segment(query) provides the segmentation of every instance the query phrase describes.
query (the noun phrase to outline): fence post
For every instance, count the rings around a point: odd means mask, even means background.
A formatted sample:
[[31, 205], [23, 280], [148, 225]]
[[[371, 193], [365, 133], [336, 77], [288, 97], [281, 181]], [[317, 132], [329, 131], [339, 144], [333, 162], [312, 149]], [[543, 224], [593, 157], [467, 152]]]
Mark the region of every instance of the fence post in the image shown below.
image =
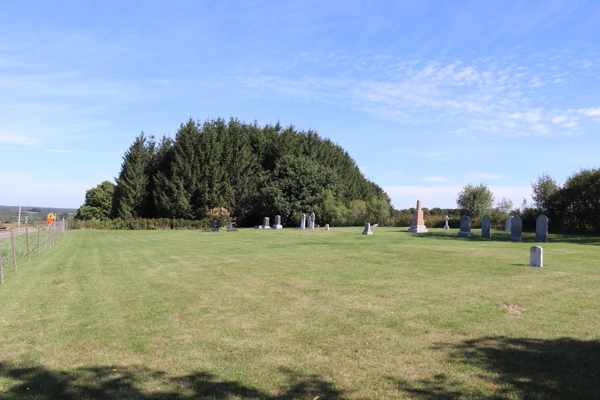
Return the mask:
[[47, 227], [45, 227], [44, 230], [44, 251], [47, 251]]
[[38, 224], [37, 229], [37, 247], [38, 257], [40, 254], [40, 227]]
[[4, 259], [2, 254], [0, 252], [0, 284], [4, 283]]
[[18, 270], [16, 256], [16, 242], [15, 238], [14, 231], [15, 230], [11, 229], [11, 233], [12, 251], [13, 267], [16, 272]]
[[28, 261], [31, 261], [30, 242], [29, 244], [28, 233], [28, 228], [26, 225], [25, 230], [26, 230], [25, 237], [27, 248]]

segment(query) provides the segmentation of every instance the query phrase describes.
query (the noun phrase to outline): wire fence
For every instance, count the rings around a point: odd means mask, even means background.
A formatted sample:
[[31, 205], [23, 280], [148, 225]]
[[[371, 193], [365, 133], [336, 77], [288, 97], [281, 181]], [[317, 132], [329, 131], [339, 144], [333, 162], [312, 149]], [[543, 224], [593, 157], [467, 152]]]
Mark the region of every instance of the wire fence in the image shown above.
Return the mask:
[[42, 226], [25, 225], [0, 231], [0, 284], [4, 283], [6, 275], [9, 271], [18, 271], [18, 267], [24, 260], [31, 261], [32, 257], [40, 256], [42, 252], [49, 251], [69, 229], [67, 221], [58, 221], [46, 227]]

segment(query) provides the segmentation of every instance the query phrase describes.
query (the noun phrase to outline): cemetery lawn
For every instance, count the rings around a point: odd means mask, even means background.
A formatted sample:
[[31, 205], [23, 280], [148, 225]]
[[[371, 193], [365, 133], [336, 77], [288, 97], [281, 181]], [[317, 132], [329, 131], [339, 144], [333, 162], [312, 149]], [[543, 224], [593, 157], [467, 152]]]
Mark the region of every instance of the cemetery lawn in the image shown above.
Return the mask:
[[0, 400], [33, 399], [255, 399], [278, 400], [305, 399], [600, 399], [600, 237], [550, 235], [550, 243], [543, 243], [545, 268], [528, 267], [528, 249], [534, 244], [534, 233], [525, 233], [523, 243], [510, 242], [508, 233], [494, 231], [492, 240], [479, 237], [457, 238], [455, 230], [430, 229], [429, 234], [408, 234], [405, 228], [374, 228], [372, 236], [361, 235], [359, 228], [261, 230], [245, 229], [235, 232], [171, 231], [69, 231], [52, 250], [19, 263], [19, 272], [7, 271], [5, 283], [0, 288]]

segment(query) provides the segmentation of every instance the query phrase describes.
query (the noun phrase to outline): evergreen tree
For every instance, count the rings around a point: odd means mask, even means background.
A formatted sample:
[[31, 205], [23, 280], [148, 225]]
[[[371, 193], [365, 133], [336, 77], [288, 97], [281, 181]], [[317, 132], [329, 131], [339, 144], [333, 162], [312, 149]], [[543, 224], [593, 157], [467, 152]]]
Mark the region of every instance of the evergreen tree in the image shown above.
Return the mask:
[[149, 195], [148, 186], [150, 179], [150, 169], [153, 147], [153, 142], [148, 142], [143, 132], [136, 138], [124, 156], [119, 177], [115, 179], [117, 185], [115, 190], [114, 213], [115, 217], [125, 218], [146, 217], [149, 213]]

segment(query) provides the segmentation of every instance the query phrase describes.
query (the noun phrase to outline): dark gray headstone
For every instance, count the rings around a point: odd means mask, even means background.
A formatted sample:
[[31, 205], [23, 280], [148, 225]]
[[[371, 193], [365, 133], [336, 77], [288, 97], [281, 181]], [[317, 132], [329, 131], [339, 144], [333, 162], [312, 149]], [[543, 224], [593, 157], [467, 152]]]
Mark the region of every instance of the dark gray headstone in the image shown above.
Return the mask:
[[370, 223], [365, 223], [364, 230], [362, 233], [362, 234], [367, 235], [372, 235], [373, 233], [371, 229]]
[[268, 217], [264, 217], [263, 220], [263, 229], [268, 229], [270, 228], [269, 224], [270, 218]]
[[300, 229], [305, 229], [306, 219], [306, 215], [304, 214], [301, 215], [300, 224]]
[[509, 216], [506, 221], [505, 224], [505, 232], [511, 232], [511, 225], [513, 216]]
[[543, 215], [540, 215], [536, 220], [536, 242], [548, 242], [548, 220], [547, 216]]
[[491, 238], [492, 236], [492, 219], [487, 214], [483, 216], [482, 225], [482, 237], [487, 238]]
[[220, 227], [219, 221], [215, 220], [213, 220], [212, 223], [212, 231], [218, 231]]
[[471, 229], [472, 221], [471, 217], [467, 216], [463, 216], [460, 220], [460, 230], [457, 234], [457, 236], [461, 236], [468, 237], [472, 235]]
[[275, 223], [276, 225], [280, 225], [281, 223], [281, 217], [280, 215], [276, 215], [275, 218]]
[[522, 232], [522, 223], [521, 219], [518, 215], [512, 217], [511, 226], [511, 239], [515, 241], [519, 241], [521, 240]]

